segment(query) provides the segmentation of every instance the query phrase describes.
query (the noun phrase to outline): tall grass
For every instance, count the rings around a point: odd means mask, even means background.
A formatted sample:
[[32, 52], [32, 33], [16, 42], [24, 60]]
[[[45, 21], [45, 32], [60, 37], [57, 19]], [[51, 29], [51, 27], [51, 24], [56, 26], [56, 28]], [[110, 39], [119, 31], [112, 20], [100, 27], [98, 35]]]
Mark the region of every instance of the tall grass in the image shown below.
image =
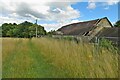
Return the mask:
[[2, 52], [3, 56], [2, 67], [3, 71], [2, 69], [2, 78], [42, 78], [47, 77], [45, 78], [61, 77], [66, 77], [66, 76], [62, 70], [60, 70], [54, 66], [48, 63], [44, 60], [44, 56], [41, 55], [41, 51], [37, 49], [34, 45], [35, 44], [30, 41], [32, 40], [26, 39], [19, 39], [15, 38], [17, 39], [9, 38], [4, 38], [3, 41], [3, 47], [2, 45], [3, 49]]
[[24, 73], [25, 73], [24, 71], [26, 67], [26, 65], [28, 69], [30, 65], [32, 58], [31, 60], [26, 54], [28, 50], [28, 47], [26, 46], [27, 42], [27, 40], [23, 39], [19, 39], [7, 38], [3, 38], [3, 43], [2, 41], [3, 46], [2, 55], [3, 71], [2, 70], [3, 76], [3, 77], [10, 78], [16, 77], [18, 78]]
[[2, 39], [0, 37], [0, 78], [2, 78]]
[[59, 77], [78, 78], [114, 78], [118, 77], [118, 56], [117, 51], [111, 51], [106, 48], [101, 47], [99, 52], [97, 52], [96, 48], [93, 44], [87, 43], [79, 43], [77, 44], [73, 41], [62, 40], [49, 38], [37, 38], [39, 39], [34, 38], [29, 40], [30, 39], [4, 38], [3, 39], [3, 47], [2, 51], [3, 75], [4, 78], [19, 78], [24, 77], [22, 78], [27, 78], [52, 77]]
[[46, 58], [47, 62], [48, 61], [55, 66], [59, 67], [58, 68], [67, 70], [69, 74], [67, 74], [71, 77], [86, 78], [113, 78], [118, 77], [118, 55], [117, 53], [113, 53], [110, 51], [104, 48], [103, 47], [99, 53], [97, 53], [95, 49], [97, 49], [92, 45], [87, 43], [81, 44], [82, 43], [77, 44], [71, 41], [60, 40], [56, 40], [52, 39], [40, 38], [42, 39], [34, 39], [32, 40], [35, 45], [39, 48], [42, 53]]

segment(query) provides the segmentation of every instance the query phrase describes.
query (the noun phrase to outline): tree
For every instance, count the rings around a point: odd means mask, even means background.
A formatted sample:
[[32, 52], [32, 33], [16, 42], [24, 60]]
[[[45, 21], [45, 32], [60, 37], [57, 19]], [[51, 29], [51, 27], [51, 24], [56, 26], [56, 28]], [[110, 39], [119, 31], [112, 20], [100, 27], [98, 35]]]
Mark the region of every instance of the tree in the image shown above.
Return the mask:
[[52, 30], [47, 33], [48, 36], [53, 36], [51, 35], [55, 34], [56, 31], [54, 30]]
[[35, 26], [30, 26], [29, 29], [29, 36], [30, 38], [35, 36], [36, 34], [35, 33], [36, 29]]
[[2, 27], [2, 36], [5, 37], [12, 37], [25, 38], [35, 37], [36, 35], [35, 36], [36, 32], [36, 25], [37, 27], [37, 32], [38, 36], [41, 35], [46, 35], [46, 31], [45, 31], [43, 26], [35, 24], [25, 21], [25, 22], [18, 24], [18, 25], [15, 23], [11, 24], [10, 22], [9, 24], [7, 23], [2, 24], [1, 29]]
[[14, 24], [9, 23], [8, 25], [8, 23], [4, 23], [2, 26], [2, 36], [5, 37], [12, 37], [12, 29], [14, 29], [16, 25]]
[[114, 26], [116, 27], [120, 27], [120, 20], [118, 20], [115, 24]]

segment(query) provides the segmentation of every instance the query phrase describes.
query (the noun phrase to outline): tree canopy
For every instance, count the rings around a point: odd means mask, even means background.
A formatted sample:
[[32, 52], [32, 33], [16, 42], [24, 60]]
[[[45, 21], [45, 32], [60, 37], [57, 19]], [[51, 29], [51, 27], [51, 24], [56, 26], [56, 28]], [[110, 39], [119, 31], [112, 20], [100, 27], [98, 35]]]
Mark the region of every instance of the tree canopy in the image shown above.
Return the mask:
[[39, 36], [47, 34], [46, 33], [46, 31], [45, 31], [43, 26], [35, 24], [34, 24], [30, 22], [25, 21], [25, 22], [19, 24], [13, 23], [14, 24], [10, 23], [6, 23], [2, 24], [1, 29], [2, 27], [2, 37], [12, 37], [25, 38], [35, 37], [36, 35], [36, 26], [37, 28], [37, 35]]
[[120, 20], [118, 20], [115, 24], [114, 26], [116, 27], [120, 27]]

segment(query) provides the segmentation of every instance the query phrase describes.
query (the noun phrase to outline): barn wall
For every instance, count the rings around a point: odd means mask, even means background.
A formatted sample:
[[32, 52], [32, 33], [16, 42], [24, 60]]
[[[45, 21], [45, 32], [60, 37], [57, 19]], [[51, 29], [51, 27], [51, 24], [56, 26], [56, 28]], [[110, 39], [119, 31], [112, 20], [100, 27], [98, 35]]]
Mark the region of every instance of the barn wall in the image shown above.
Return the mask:
[[104, 19], [102, 19], [97, 25], [97, 26], [106, 27], [112, 27], [106, 18]]
[[97, 26], [93, 31], [92, 29], [90, 36], [94, 36], [105, 27], [101, 26]]
[[93, 37], [100, 31], [104, 28], [107, 27], [112, 27], [108, 21], [107, 19], [103, 19], [98, 23], [96, 28], [90, 31], [88, 35], [92, 37], [91, 38]]

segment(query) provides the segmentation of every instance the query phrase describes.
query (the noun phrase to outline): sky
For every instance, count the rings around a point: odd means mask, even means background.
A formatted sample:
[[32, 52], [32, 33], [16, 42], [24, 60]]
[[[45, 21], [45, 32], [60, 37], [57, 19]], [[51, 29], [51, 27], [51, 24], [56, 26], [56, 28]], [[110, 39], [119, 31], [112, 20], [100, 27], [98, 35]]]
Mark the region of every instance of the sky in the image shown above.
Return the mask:
[[35, 23], [36, 18], [38, 20], [38, 24], [44, 26], [45, 30], [49, 31], [54, 30], [56, 30], [65, 25], [73, 23], [81, 22], [90, 20], [99, 19], [104, 17], [108, 17], [108, 18], [111, 22], [113, 25], [118, 19], [118, 4], [119, 0], [84, 0], [41, 0], [17, 0], [19, 1], [13, 0], [0, 0], [1, 5], [0, 6], [0, 25], [2, 25], [4, 23], [17, 23], [17, 24], [21, 23], [25, 21], [28, 21], [34, 23]]

